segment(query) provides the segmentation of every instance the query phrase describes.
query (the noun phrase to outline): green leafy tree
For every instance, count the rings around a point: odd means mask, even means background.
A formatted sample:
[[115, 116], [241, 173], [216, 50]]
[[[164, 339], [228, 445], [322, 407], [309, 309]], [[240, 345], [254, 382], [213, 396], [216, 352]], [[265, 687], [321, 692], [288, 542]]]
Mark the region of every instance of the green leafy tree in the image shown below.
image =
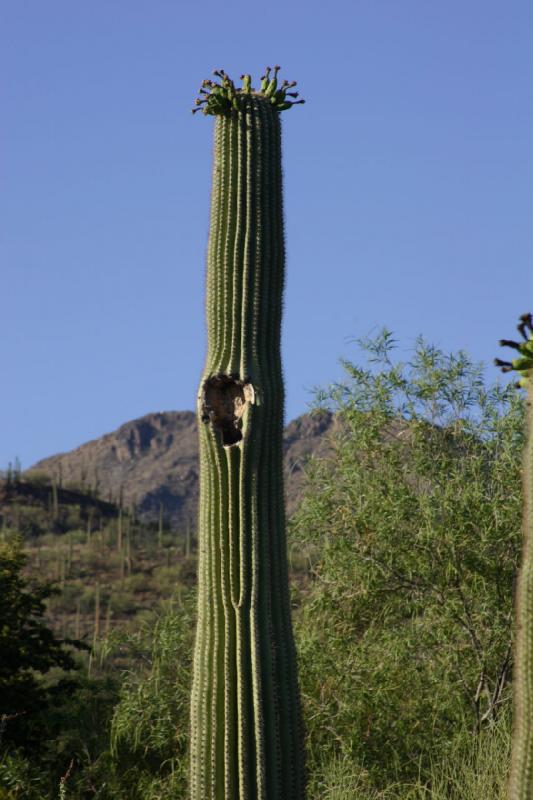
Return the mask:
[[299, 546], [312, 562], [313, 583], [301, 606], [297, 632], [311, 771], [317, 776], [326, 762], [346, 758], [379, 789], [395, 778], [410, 779], [428, 774], [430, 760], [445, 758], [451, 743], [462, 737], [467, 744], [483, 726], [492, 725], [508, 700], [511, 671], [512, 594], [520, 541], [521, 507], [520, 479], [524, 402], [514, 387], [484, 386], [481, 367], [474, 365], [464, 352], [448, 356], [418, 338], [411, 362], [393, 364], [391, 355], [395, 342], [386, 329], [374, 341], [360, 341], [371, 357], [368, 369], [345, 361], [346, 380], [318, 394], [318, 404], [336, 412], [337, 422], [329, 454], [309, 465], [306, 497], [291, 527], [292, 547]]
[[57, 638], [43, 620], [46, 607], [45, 600], [58, 591], [49, 584], [30, 582], [23, 572], [27, 558], [23, 551], [21, 539], [16, 537], [0, 543], [0, 715], [3, 721], [3, 748], [9, 743], [29, 747], [39, 736], [40, 714], [55, 690], [52, 682], [46, 687], [42, 678], [55, 668], [65, 671], [73, 670], [76, 665], [71, 652], [65, 650], [65, 644], [74, 644], [74, 642]]
[[[81, 675], [75, 683], [58, 691], [54, 705], [46, 707], [46, 733], [30, 756], [21, 748], [12, 748], [0, 758], [0, 800], [46, 800], [57, 797], [61, 780], [68, 772], [68, 780], [64, 780], [64, 793], [68, 800], [119, 800], [173, 800], [186, 794], [189, 693], [193, 632], [194, 596], [191, 592], [181, 603], [145, 620], [140, 629], [133, 631], [116, 631], [100, 645], [96, 679]], [[118, 677], [117, 665], [128, 666]]]

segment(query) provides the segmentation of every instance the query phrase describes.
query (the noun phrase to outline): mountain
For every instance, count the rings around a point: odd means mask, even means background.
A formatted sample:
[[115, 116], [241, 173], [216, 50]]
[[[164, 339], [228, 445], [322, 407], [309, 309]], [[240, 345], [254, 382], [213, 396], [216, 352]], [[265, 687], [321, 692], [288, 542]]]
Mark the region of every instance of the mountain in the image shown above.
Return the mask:
[[[58, 454], [39, 461], [26, 472], [46, 473], [60, 485], [92, 490], [95, 494], [117, 501], [121, 498], [125, 505], [135, 505], [139, 515], [146, 520], [157, 519], [162, 508], [164, 517], [178, 527], [189, 524], [195, 529], [198, 500], [198, 439], [195, 413], [188, 411], [170, 411], [150, 414], [124, 424], [116, 430], [66, 453]], [[327, 435], [334, 423], [333, 415], [326, 411], [302, 415], [286, 426], [284, 433], [284, 460], [287, 512], [291, 514], [297, 506], [301, 493], [305, 462], [313, 454], [323, 452], [327, 447]]]

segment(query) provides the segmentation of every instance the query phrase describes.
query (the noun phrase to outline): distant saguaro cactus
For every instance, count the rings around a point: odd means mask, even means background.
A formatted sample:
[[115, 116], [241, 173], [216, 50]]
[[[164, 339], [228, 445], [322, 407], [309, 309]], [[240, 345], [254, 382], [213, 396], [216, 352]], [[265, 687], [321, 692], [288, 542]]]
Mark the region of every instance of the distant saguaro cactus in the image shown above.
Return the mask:
[[523, 549], [516, 594], [516, 630], [513, 685], [514, 705], [513, 735], [509, 787], [509, 800], [531, 800], [533, 796], [533, 319], [531, 314], [525, 314], [520, 317], [518, 329], [524, 340], [520, 342], [501, 340], [500, 345], [515, 348], [520, 355], [509, 363], [495, 358], [495, 363], [505, 372], [516, 370], [520, 375], [519, 386], [527, 389], [526, 415], [526, 439], [523, 462], [523, 488], [524, 500], [523, 523]]
[[284, 266], [280, 112], [295, 104], [287, 80], [278, 89], [277, 66], [271, 76], [268, 68], [259, 90], [252, 88], [250, 75], [243, 75], [241, 89], [221, 70], [214, 72], [221, 82], [203, 81], [196, 110], [216, 116], [211, 216], [207, 263], [207, 316], [208, 350], [198, 398], [200, 449], [199, 593], [191, 707], [191, 800], [302, 800], [305, 795], [303, 735], [288, 585], [282, 467], [283, 391], [280, 351], [280, 336]]

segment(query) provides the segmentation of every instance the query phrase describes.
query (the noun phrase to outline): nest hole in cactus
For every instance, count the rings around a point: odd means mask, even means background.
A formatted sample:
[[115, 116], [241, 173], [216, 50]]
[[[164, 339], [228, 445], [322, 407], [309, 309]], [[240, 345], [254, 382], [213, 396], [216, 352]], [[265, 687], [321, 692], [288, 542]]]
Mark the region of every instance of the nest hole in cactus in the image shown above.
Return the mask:
[[226, 448], [236, 444], [243, 439], [242, 429], [243, 416], [247, 407], [255, 402], [255, 392], [253, 386], [249, 381], [241, 380], [236, 376], [222, 373], [210, 377], [203, 383], [202, 402], [202, 420], [213, 424], [214, 428], [219, 431], [222, 437], [222, 443]]

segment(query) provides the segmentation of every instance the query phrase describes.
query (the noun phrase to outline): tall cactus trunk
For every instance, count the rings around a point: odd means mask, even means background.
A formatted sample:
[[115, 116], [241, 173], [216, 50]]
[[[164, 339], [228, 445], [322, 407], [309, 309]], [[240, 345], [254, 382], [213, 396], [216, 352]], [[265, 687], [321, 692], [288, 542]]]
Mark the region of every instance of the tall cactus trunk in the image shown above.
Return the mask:
[[512, 749], [512, 763], [509, 787], [509, 800], [531, 800], [533, 796], [533, 388], [530, 384], [528, 390], [526, 436], [523, 465], [523, 485], [524, 499], [523, 522], [523, 543], [522, 560], [517, 587], [516, 604], [516, 629], [514, 683], [514, 729]]
[[495, 362], [505, 372], [516, 370], [521, 376], [518, 385], [527, 390], [526, 407], [526, 437], [523, 460], [523, 541], [522, 558], [518, 578], [515, 604], [516, 608], [513, 690], [514, 710], [511, 767], [508, 789], [509, 800], [532, 800], [533, 796], [533, 319], [531, 314], [523, 314], [518, 329], [525, 340], [519, 343], [508, 340], [501, 340], [500, 345], [512, 347], [519, 352], [519, 356], [509, 363], [496, 358]]
[[212, 83], [205, 112], [216, 114], [211, 217], [207, 264], [207, 316], [208, 350], [198, 398], [200, 449], [199, 594], [191, 708], [191, 800], [300, 800], [305, 797], [303, 737], [288, 584], [282, 466], [283, 388], [280, 349], [284, 256], [280, 122], [281, 103], [245, 84], [243, 90], [236, 90], [225, 74], [220, 87]]

